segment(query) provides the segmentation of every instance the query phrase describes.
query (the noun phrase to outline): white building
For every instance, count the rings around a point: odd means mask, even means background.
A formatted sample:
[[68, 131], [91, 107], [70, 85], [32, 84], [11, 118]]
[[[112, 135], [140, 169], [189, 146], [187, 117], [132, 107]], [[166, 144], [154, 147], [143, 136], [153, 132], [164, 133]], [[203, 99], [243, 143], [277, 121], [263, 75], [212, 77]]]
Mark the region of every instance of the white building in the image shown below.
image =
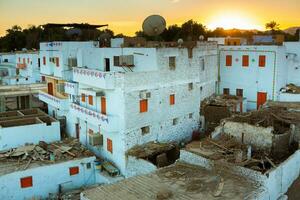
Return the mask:
[[39, 58], [41, 63], [40, 71], [43, 78], [47, 83], [48, 89], [44, 91], [40, 91], [39, 98], [42, 101], [48, 104], [48, 113], [54, 117], [59, 118], [66, 118], [67, 124], [66, 128], [66, 132], [71, 133], [75, 131], [73, 124], [75, 124], [74, 117], [69, 114], [70, 103], [74, 97], [70, 96], [65, 93], [65, 81], [72, 82], [72, 67], [77, 65], [77, 60], [76, 58], [79, 50], [83, 48], [98, 46], [98, 42], [46, 42], [40, 44], [40, 51]]
[[248, 109], [255, 109], [266, 102], [266, 100], [272, 100], [277, 101], [278, 99], [280, 89], [286, 85], [288, 73], [286, 61], [286, 51], [284, 46], [273, 46], [220, 46], [219, 51], [220, 57], [219, 64], [220, 62], [219, 71], [220, 84], [219, 93], [229, 93], [233, 95], [243, 96], [247, 98], [248, 102]]
[[[52, 197], [56, 197], [57, 194], [71, 190], [95, 184], [97, 179], [94, 162], [96, 158], [89, 152], [82, 147], [78, 150], [73, 149], [69, 150], [77, 155], [73, 157], [58, 149], [64, 146], [70, 146], [70, 143], [60, 142], [56, 143], [48, 143], [47, 146], [31, 145], [23, 146], [12, 151], [9, 151], [11, 156], [7, 156], [5, 153], [1, 152], [0, 171], [0, 199], [8, 199], [12, 200], [27, 199], [47, 199]], [[59, 154], [55, 152], [61, 152]]]
[[10, 53], [0, 55], [0, 67], [8, 69], [8, 72], [6, 76], [2, 78], [2, 80], [3, 84], [8, 85], [30, 84], [35, 83], [41, 82], [41, 77], [40, 75], [38, 53], [37, 51], [22, 51], [18, 52]]
[[50, 142], [58, 141], [61, 139], [60, 134], [60, 127], [59, 122], [37, 109], [27, 109], [29, 110], [24, 110], [4, 112], [0, 113], [0, 151], [18, 147], [22, 146], [26, 144], [37, 144], [41, 141]]
[[[121, 170], [122, 174], [126, 174], [126, 151], [135, 145], [141, 144], [151, 141], [182, 141], [190, 138], [193, 131], [198, 129], [200, 118], [199, 114], [200, 100], [216, 92], [217, 84], [217, 47], [215, 43], [199, 43], [194, 49], [182, 48], [99, 48], [93, 43], [80, 43], [54, 42], [58, 47], [49, 46], [45, 43], [41, 44], [40, 56], [43, 60], [41, 71], [46, 77], [48, 84], [48, 92], [40, 92], [40, 99], [49, 104], [49, 113], [66, 116], [67, 120], [67, 131], [71, 136], [79, 138], [82, 143], [86, 145], [97, 154], [112, 162]], [[53, 87], [60, 88], [61, 83], [65, 84], [64, 92], [53, 89]], [[52, 57], [56, 61], [52, 64], [47, 64]], [[72, 74], [63, 73], [71, 70]], [[62, 102], [68, 102], [72, 101], [71, 105]], [[53, 85], [53, 79], [57, 81]], [[57, 57], [59, 62], [57, 67]], [[68, 67], [67, 62], [71, 62]], [[69, 66], [77, 66], [72, 68]]]

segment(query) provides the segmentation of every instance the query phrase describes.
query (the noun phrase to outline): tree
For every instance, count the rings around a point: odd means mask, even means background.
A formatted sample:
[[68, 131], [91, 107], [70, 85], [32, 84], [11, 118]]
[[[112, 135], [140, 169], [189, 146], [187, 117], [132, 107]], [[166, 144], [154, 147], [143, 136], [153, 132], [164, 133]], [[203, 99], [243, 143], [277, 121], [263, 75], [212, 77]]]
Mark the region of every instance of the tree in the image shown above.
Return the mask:
[[273, 33], [277, 30], [281, 30], [279, 29], [280, 25], [281, 24], [276, 23], [278, 22], [272, 21], [270, 22], [269, 22], [265, 24], [265, 28], [268, 30], [271, 30], [272, 34]]
[[192, 41], [192, 40], [194, 41], [198, 40], [200, 35], [206, 35], [206, 27], [203, 25], [195, 21], [191, 20], [190, 20], [181, 25], [181, 30], [180, 37], [184, 40]]

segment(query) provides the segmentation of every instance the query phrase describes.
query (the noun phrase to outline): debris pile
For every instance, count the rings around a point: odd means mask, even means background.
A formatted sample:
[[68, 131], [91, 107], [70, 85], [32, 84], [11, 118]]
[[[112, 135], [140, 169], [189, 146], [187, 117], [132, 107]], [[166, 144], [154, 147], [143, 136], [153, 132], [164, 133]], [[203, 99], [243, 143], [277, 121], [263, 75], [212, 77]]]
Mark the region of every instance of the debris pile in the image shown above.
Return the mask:
[[270, 126], [274, 127], [274, 133], [277, 134], [282, 134], [288, 130], [290, 129], [290, 125], [293, 124], [299, 124], [300, 122], [300, 112], [291, 111], [284, 107], [277, 106], [273, 106], [271, 107], [263, 108], [257, 111], [250, 112], [245, 114], [237, 115], [236, 115], [229, 119], [231, 121], [236, 122], [247, 123], [252, 125], [266, 127], [270, 127]]
[[2, 163], [13, 162], [17, 163], [20, 167], [20, 169], [24, 170], [28, 168], [31, 163], [45, 164], [49, 164], [83, 157], [93, 156], [93, 154], [83, 146], [79, 142], [77, 139], [73, 139], [67, 138], [69, 139], [48, 144], [46, 142], [40, 141], [38, 145], [28, 145], [17, 148], [15, 148], [5, 151], [0, 152], [0, 164]]
[[257, 151], [253, 150], [250, 146], [243, 144], [237, 141], [232, 137], [224, 135], [221, 135], [219, 139], [214, 139], [206, 138], [200, 141], [194, 141], [187, 145], [186, 148], [189, 151], [211, 160], [220, 161], [223, 163], [232, 163], [236, 165], [246, 167], [264, 173], [270, 169], [280, 164], [283, 160], [278, 160], [276, 156], [264, 151]]
[[143, 145], [137, 146], [136, 146], [128, 150], [126, 154], [129, 156], [131, 156], [142, 159], [147, 160], [151, 162], [158, 167], [162, 167], [167, 166], [174, 163], [179, 157], [180, 151], [179, 146], [175, 143], [160, 143], [150, 142]]
[[281, 89], [282, 92], [294, 94], [300, 94], [300, 87], [295, 85], [296, 84], [289, 83], [291, 84], [287, 84], [286, 87]]
[[243, 98], [238, 96], [228, 95], [224, 95], [216, 96], [214, 95], [205, 99], [201, 102], [201, 114], [204, 115], [205, 119], [205, 129], [208, 136], [218, 125], [219, 125], [221, 120], [230, 117], [233, 113], [237, 113], [237, 111], [242, 112], [243, 108]]

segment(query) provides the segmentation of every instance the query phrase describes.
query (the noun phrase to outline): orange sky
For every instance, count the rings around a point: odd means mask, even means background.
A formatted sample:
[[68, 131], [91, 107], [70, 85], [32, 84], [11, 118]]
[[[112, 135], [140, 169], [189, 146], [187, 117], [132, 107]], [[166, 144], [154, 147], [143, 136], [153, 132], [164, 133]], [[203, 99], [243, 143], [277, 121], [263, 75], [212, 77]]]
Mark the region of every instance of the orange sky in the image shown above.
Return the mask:
[[300, 26], [300, 0], [208, 0], [113, 0], [0, 0], [0, 35], [5, 35], [5, 30], [16, 24], [22, 27], [26, 27], [31, 24], [35, 25], [44, 24], [49, 22], [56, 23], [74, 23], [109, 24], [109, 28], [115, 31], [115, 33], [124, 33], [128, 35], [133, 35], [135, 31], [140, 30], [144, 18], [152, 14], [160, 14], [166, 18], [168, 25], [175, 24], [180, 24], [190, 19], [193, 19], [205, 25], [209, 28], [214, 28], [218, 26], [222, 26], [226, 28], [249, 28], [264, 29], [264, 24], [269, 21], [274, 20], [280, 24], [282, 29], [292, 26]]

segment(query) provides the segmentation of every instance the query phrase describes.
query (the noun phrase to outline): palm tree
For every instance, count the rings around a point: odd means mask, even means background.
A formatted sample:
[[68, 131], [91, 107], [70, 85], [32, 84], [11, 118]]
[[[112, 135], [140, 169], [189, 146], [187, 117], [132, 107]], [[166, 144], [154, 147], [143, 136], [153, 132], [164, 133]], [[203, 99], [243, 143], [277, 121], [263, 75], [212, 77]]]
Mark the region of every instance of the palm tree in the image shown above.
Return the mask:
[[265, 24], [265, 26], [267, 30], [271, 30], [272, 34], [275, 30], [279, 30], [280, 23], [279, 25], [277, 22], [273, 21], [270, 22]]

